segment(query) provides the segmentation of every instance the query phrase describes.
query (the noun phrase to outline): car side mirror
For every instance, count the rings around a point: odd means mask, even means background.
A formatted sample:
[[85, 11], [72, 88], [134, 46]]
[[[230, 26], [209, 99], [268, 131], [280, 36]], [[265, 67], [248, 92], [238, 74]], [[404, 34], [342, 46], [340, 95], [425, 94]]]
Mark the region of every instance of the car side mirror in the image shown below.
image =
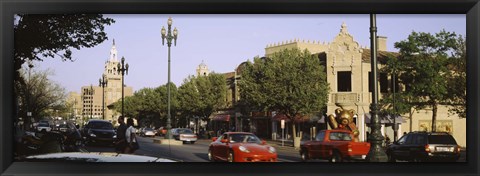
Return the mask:
[[261, 144], [264, 145], [266, 145], [266, 141], [265, 140], [261, 140]]
[[224, 143], [229, 143], [229, 140], [227, 139], [222, 139], [221, 142]]
[[213, 137], [212, 140], [213, 142], [217, 140], [219, 138], [217, 137]]

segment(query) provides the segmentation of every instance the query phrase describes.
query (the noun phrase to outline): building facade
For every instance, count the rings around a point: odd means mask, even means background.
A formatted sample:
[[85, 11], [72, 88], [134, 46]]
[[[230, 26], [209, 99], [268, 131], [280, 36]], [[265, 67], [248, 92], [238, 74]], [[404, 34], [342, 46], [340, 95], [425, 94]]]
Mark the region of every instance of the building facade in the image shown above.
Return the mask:
[[[98, 83], [85, 86], [82, 86], [79, 94], [75, 92], [71, 92], [67, 101], [75, 105], [74, 108], [76, 112], [75, 114], [84, 122], [90, 119], [104, 119], [115, 123], [117, 118], [121, 112], [117, 112], [112, 108], [107, 108], [112, 106], [114, 102], [121, 101], [122, 95], [122, 77], [121, 73], [118, 73], [118, 65], [120, 62], [118, 58], [118, 52], [115, 45], [115, 40], [113, 40], [113, 44], [110, 53], [109, 59], [105, 62], [103, 74], [99, 76], [100, 80], [104, 75], [104, 79], [107, 83], [104, 88]], [[131, 96], [133, 95], [133, 89], [124, 85], [124, 97]]]
[[[371, 72], [370, 49], [359, 45], [348, 31], [347, 25], [343, 23], [337, 36], [331, 42], [325, 42], [295, 39], [268, 45], [265, 49], [265, 58], [275, 53], [287, 49], [297, 48], [301, 50], [306, 49], [323, 61], [327, 75], [327, 81], [330, 85], [330, 93], [328, 99], [326, 114], [333, 114], [335, 109], [342, 107], [345, 109], [354, 109], [356, 113], [355, 119], [357, 126], [360, 131], [360, 139], [366, 141], [366, 135], [369, 130], [369, 117], [370, 105], [372, 101], [373, 80], [370, 79]], [[438, 111], [437, 122], [438, 131], [445, 131], [451, 133], [455, 138], [460, 146], [466, 146], [466, 119], [459, 118], [457, 114], [448, 114], [448, 106], [441, 106]], [[406, 114], [394, 121], [400, 125], [396, 136], [401, 137], [403, 132], [416, 131], [429, 131], [431, 127], [432, 109], [426, 109], [412, 115], [414, 120], [407, 119], [408, 115]], [[387, 37], [381, 37], [377, 37], [378, 60], [380, 69], [384, 60], [389, 56], [398, 56], [398, 53], [392, 52], [388, 52], [386, 47]], [[385, 73], [379, 73], [379, 80], [377, 83], [379, 87], [379, 98], [382, 99], [382, 93], [386, 93], [391, 91], [392, 85], [390, 77]], [[393, 122], [386, 119], [382, 125], [382, 133], [393, 139]], [[277, 128], [278, 122], [272, 121], [272, 128]], [[265, 129], [265, 127], [254, 127], [257, 129]], [[321, 122], [325, 123], [325, 119]]]

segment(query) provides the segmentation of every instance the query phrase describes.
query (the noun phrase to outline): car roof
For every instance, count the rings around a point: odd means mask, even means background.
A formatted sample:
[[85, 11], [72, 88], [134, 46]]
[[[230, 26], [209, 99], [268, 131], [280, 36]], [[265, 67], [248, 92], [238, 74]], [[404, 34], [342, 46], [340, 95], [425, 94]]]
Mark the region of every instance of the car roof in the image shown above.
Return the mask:
[[92, 119], [87, 122], [104, 122], [111, 123], [109, 121], [105, 120], [96, 119]]
[[246, 132], [226, 132], [224, 133], [230, 135], [233, 134], [252, 134], [254, 133]]

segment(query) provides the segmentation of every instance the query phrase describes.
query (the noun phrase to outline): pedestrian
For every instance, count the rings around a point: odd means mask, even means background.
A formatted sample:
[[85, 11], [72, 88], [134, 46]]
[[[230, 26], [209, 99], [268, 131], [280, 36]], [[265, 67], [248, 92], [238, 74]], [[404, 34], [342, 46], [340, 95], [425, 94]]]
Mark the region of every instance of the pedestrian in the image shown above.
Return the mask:
[[124, 153], [130, 154], [135, 152], [139, 147], [138, 143], [136, 139], [135, 130], [134, 126], [133, 128], [134, 123], [132, 118], [128, 118], [127, 121], [127, 125], [126, 123], [127, 128], [125, 134], [126, 144], [127, 144], [125, 148]]
[[126, 143], [125, 136], [127, 128], [127, 127], [125, 124], [124, 118], [123, 116], [119, 116], [118, 119], [117, 118], [119, 124], [120, 124], [117, 129], [117, 137], [116, 148], [115, 148], [117, 153], [122, 153], [125, 151]]

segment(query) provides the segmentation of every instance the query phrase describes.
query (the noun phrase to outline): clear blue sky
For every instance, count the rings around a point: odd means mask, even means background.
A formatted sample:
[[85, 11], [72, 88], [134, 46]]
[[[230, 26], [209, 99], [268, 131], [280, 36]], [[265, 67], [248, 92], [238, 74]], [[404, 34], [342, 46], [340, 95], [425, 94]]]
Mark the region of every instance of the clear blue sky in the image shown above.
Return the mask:
[[[109, 59], [109, 54], [114, 38], [120, 59], [123, 55], [130, 66], [129, 72], [125, 79], [126, 86], [132, 86], [135, 91], [145, 87], [156, 87], [167, 83], [167, 46], [162, 46], [161, 31], [162, 26], [167, 27], [167, 20], [170, 15], [173, 20], [173, 27], [177, 27], [179, 34], [176, 47], [172, 45], [171, 52], [171, 76], [172, 82], [179, 86], [188, 75], [194, 75], [199, 64], [204, 60], [210, 70], [219, 73], [231, 72], [241, 63], [256, 56], [264, 56], [267, 44], [291, 40], [296, 38], [300, 39], [330, 42], [339, 33], [342, 22], [347, 24], [349, 32], [361, 46], [369, 46], [369, 27], [370, 23], [368, 14], [356, 15], [181, 15], [177, 14], [169, 15], [105, 15], [116, 20], [117, 22], [105, 28], [109, 40], [93, 48], [83, 48], [79, 50], [73, 50], [74, 62], [63, 62], [58, 58], [53, 59], [49, 58], [35, 64], [37, 69], [53, 69], [56, 74], [50, 78], [65, 87], [67, 91], [73, 91], [80, 92], [81, 86], [98, 85], [98, 80], [103, 73], [105, 60]], [[378, 36], [387, 36], [387, 50], [392, 51], [397, 51], [393, 46], [395, 42], [403, 40], [413, 31], [435, 33], [443, 29], [466, 36], [466, 18], [464, 14], [459, 15], [377, 15]]]

